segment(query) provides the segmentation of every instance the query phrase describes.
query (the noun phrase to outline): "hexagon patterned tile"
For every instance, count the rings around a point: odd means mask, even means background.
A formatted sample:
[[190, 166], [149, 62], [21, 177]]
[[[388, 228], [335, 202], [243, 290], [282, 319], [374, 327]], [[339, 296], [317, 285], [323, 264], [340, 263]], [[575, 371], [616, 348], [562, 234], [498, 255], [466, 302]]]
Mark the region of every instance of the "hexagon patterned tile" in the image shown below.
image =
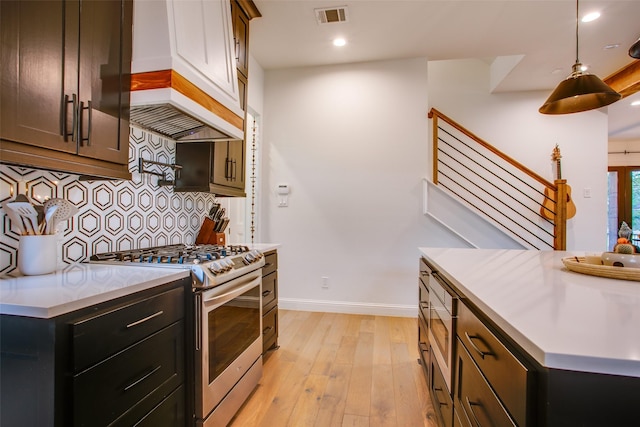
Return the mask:
[[[0, 202], [13, 200], [17, 194], [25, 194], [33, 204], [40, 204], [49, 198], [61, 197], [68, 200], [79, 209], [78, 214], [58, 227], [58, 261], [60, 266], [69, 263], [86, 261], [94, 253], [179, 243], [193, 244], [204, 217], [214, 202], [214, 195], [203, 193], [174, 193], [170, 187], [158, 187], [156, 176], [138, 173], [138, 158], [173, 164], [175, 157], [175, 142], [143, 131], [137, 128], [131, 128], [129, 162], [129, 168], [132, 173], [132, 181], [80, 181], [77, 175], [18, 167], [0, 164]], [[2, 233], [0, 240], [0, 275], [10, 273], [16, 269], [19, 234], [13, 229], [5, 212], [0, 208], [0, 226]], [[156, 166], [145, 166], [150, 171], [163, 172], [163, 168]], [[169, 179], [173, 176], [171, 171], [166, 169]]]

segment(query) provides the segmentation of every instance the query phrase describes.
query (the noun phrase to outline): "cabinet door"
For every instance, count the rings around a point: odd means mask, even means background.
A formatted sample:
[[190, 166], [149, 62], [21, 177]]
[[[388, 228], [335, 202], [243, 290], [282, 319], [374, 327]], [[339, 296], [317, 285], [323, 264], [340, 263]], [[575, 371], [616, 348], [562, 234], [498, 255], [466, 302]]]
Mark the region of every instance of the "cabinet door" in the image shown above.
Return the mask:
[[236, 188], [244, 189], [245, 185], [245, 141], [229, 141], [228, 155], [230, 160], [230, 168], [229, 185]]
[[76, 144], [71, 139], [73, 110], [71, 103], [64, 103], [66, 95], [71, 102], [77, 83], [76, 74], [72, 71], [65, 73], [65, 69], [77, 70], [77, 55], [72, 54], [78, 43], [72, 35], [77, 34], [79, 6], [77, 1], [73, 2], [53, 1], [4, 1], [0, 3], [1, 58], [1, 115], [0, 138], [56, 150], [76, 153]]
[[229, 185], [232, 170], [232, 166], [229, 158], [228, 147], [228, 142], [213, 142], [214, 148], [213, 167], [211, 173], [211, 182], [218, 185], [227, 186]]
[[248, 59], [249, 25], [249, 19], [234, 0], [231, 5], [232, 9], [234, 33], [235, 45], [236, 65], [239, 72], [248, 78]]
[[128, 110], [130, 83], [131, 50], [121, 46], [131, 46], [131, 28], [132, 0], [121, 1], [83, 1], [80, 25], [80, 51], [78, 125], [79, 140], [78, 154], [89, 157], [126, 165], [128, 159]]

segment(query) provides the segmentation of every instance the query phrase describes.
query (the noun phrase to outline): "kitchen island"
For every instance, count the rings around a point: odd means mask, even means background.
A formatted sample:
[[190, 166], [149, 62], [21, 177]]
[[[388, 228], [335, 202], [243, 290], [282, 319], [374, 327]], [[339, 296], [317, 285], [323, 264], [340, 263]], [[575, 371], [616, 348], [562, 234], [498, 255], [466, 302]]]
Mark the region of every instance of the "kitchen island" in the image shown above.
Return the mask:
[[[419, 248], [422, 257], [450, 286], [466, 310], [472, 312], [502, 344], [518, 357], [527, 372], [526, 424], [542, 426], [589, 425], [633, 425], [636, 417], [632, 413], [640, 395], [640, 282], [601, 278], [568, 271], [561, 262], [563, 257], [584, 256], [584, 252], [431, 248]], [[458, 340], [454, 350], [459, 357], [461, 353], [470, 354], [482, 372], [482, 363], [493, 357], [485, 341], [462, 333], [464, 319], [458, 319], [458, 329], [451, 339]], [[459, 383], [455, 380], [450, 391], [454, 404], [456, 417], [464, 420], [463, 399], [459, 399]], [[476, 404], [467, 400], [467, 413], [476, 411], [469, 418], [481, 412]], [[454, 368], [457, 381], [462, 366]], [[489, 388], [493, 387], [490, 376], [486, 375]], [[459, 365], [469, 357], [457, 358]], [[491, 392], [504, 400], [494, 388]], [[483, 357], [475, 360], [477, 353]]]

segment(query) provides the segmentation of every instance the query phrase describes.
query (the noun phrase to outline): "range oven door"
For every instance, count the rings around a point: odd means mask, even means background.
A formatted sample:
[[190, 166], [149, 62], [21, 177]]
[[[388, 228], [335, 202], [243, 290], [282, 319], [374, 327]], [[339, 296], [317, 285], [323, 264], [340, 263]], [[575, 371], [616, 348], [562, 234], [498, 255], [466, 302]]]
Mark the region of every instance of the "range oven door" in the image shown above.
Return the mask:
[[262, 282], [261, 268], [212, 289], [196, 293], [196, 369], [196, 416], [204, 420], [236, 385], [246, 372], [258, 362], [261, 366], [262, 342], [261, 338], [262, 324], [261, 286]]

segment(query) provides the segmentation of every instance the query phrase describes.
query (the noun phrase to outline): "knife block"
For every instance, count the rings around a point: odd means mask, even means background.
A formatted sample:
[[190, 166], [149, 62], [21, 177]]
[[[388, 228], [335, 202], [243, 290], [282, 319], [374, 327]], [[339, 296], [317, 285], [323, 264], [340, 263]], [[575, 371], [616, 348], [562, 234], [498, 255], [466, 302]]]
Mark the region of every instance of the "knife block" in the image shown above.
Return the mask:
[[196, 236], [195, 244], [212, 244], [224, 246], [226, 237], [225, 233], [219, 233], [214, 231], [216, 224], [217, 223], [209, 218], [205, 218], [202, 225], [197, 237]]

